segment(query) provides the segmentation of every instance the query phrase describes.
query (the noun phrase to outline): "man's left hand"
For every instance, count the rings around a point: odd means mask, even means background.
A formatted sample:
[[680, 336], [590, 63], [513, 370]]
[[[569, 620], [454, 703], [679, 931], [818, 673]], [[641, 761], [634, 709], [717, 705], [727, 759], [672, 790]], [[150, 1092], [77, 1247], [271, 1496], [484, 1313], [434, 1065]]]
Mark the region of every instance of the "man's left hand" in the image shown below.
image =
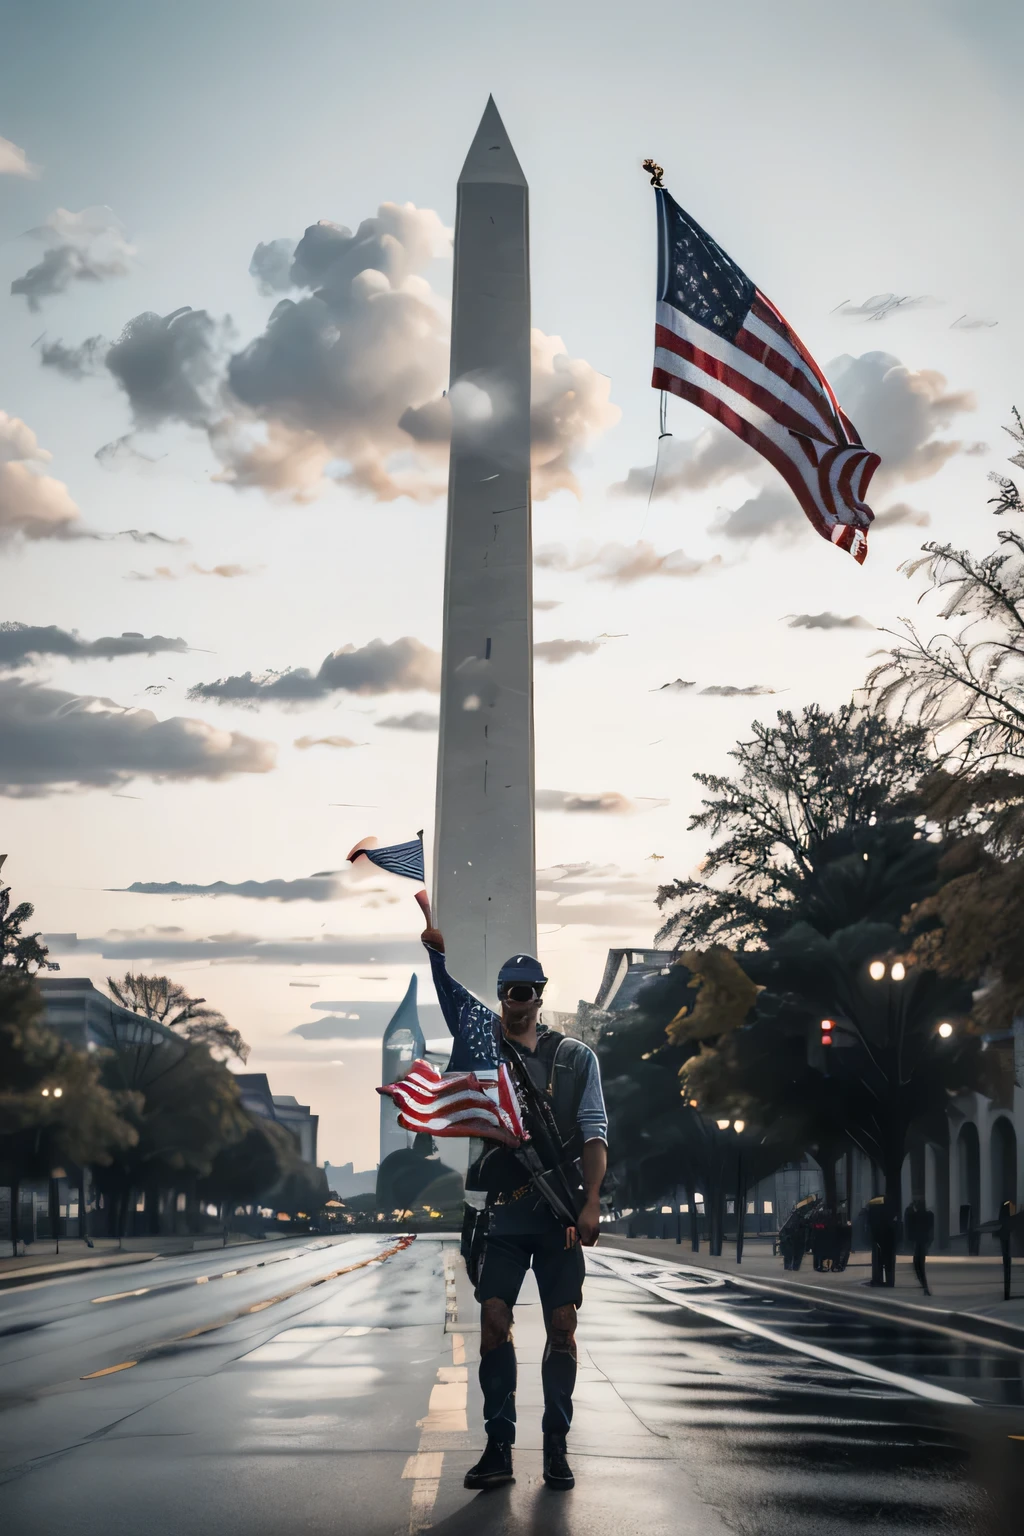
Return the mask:
[[578, 1217], [577, 1228], [580, 1243], [585, 1246], [592, 1246], [596, 1244], [599, 1233], [600, 1205], [599, 1199], [589, 1199]]

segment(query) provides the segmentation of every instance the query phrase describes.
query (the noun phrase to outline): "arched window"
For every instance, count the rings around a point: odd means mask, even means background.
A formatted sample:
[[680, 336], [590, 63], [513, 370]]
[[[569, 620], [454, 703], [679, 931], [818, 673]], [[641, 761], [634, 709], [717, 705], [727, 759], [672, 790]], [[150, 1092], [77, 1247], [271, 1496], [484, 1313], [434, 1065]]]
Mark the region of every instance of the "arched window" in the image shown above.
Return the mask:
[[1017, 1202], [1017, 1142], [1014, 1127], [1008, 1118], [1000, 1117], [992, 1124], [990, 1145], [991, 1157], [993, 1215], [998, 1215], [1002, 1203], [1007, 1200]]
[[[961, 1217], [965, 1206], [970, 1206], [972, 1226], [981, 1221], [980, 1202], [980, 1148], [977, 1127], [969, 1121], [962, 1126], [958, 1138], [957, 1147]], [[965, 1229], [961, 1219], [961, 1230]]]

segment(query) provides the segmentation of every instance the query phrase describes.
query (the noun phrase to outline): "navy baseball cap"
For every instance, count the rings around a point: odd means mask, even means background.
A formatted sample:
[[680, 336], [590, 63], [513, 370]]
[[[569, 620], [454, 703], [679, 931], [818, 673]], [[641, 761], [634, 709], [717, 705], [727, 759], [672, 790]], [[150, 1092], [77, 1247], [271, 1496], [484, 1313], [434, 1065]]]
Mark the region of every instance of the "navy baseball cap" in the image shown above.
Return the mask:
[[526, 954], [517, 954], [509, 958], [502, 966], [498, 975], [498, 987], [499, 993], [507, 984], [523, 983], [541, 986], [547, 982], [547, 978], [539, 961], [533, 956]]

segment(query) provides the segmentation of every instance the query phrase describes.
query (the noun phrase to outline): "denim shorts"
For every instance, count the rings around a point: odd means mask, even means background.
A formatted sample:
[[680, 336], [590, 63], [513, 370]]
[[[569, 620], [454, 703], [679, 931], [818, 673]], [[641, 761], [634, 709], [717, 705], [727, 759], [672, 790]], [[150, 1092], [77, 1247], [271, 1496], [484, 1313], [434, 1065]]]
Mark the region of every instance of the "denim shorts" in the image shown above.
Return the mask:
[[565, 1247], [565, 1227], [559, 1226], [537, 1233], [512, 1233], [488, 1235], [482, 1266], [475, 1291], [476, 1300], [482, 1303], [490, 1299], [501, 1299], [510, 1309], [515, 1307], [527, 1269], [533, 1267], [545, 1315], [564, 1305], [581, 1306], [585, 1264], [583, 1249], [578, 1241], [570, 1248]]

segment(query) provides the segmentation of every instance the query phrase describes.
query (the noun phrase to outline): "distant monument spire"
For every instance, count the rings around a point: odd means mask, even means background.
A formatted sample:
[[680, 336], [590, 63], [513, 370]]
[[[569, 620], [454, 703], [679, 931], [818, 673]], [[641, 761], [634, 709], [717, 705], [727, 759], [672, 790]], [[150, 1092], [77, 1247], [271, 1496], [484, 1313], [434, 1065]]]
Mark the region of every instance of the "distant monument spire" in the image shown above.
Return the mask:
[[444, 630], [435, 837], [434, 917], [444, 934], [452, 973], [486, 1000], [494, 999], [498, 967], [515, 951], [536, 952], [530, 434], [530, 293], [527, 183], [494, 102], [490, 97], [459, 178], [455, 234], [450, 390], [452, 416], [444, 609]]

